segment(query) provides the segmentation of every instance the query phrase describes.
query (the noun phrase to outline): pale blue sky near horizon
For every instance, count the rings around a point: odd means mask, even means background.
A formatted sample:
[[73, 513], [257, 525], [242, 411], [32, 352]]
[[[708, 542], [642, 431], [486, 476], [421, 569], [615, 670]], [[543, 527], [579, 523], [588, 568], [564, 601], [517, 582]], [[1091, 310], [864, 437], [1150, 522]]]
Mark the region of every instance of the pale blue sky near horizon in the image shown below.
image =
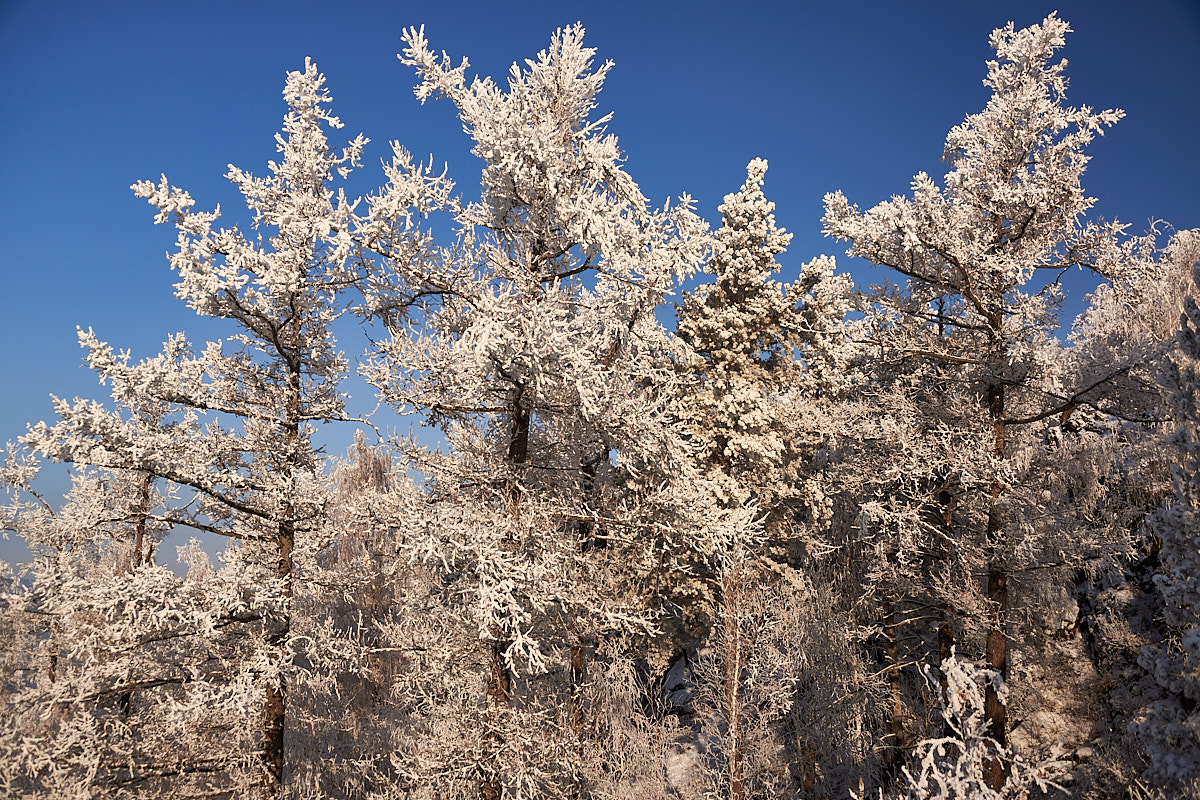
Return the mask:
[[[863, 208], [904, 192], [918, 170], [940, 177], [945, 133], [988, 101], [984, 78], [990, 30], [1011, 21], [1023, 28], [1055, 10], [1075, 28], [1065, 47], [1072, 104], [1124, 108], [1128, 116], [1094, 144], [1085, 189], [1098, 199], [1094, 214], [1127, 222], [1137, 234], [1159, 219], [1180, 228], [1200, 226], [1200, 0], [953, 2], [686, 2], [360, 3], [348, 12], [310, 1], [194, 3], [0, 0], [0, 148], [0, 277], [4, 301], [0, 322], [0, 443], [21, 436], [27, 423], [52, 417], [49, 394], [106, 399], [106, 391], [82, 365], [75, 333], [78, 324], [138, 358], [153, 356], [169, 333], [185, 330], [194, 342], [226, 337], [232, 330], [199, 319], [175, 298], [164, 253], [175, 243], [173, 228], [152, 225], [152, 210], [127, 188], [136, 180], [165, 174], [207, 209], [220, 203], [227, 222], [244, 222], [238, 196], [222, 177], [229, 164], [263, 175], [285, 108], [280, 94], [287, 71], [301, 68], [308, 55], [326, 76], [345, 140], [361, 132], [373, 141], [351, 187], [365, 194], [383, 182], [379, 163], [395, 138], [416, 155], [444, 162], [464, 193], [477, 184], [479, 169], [448, 101], [417, 103], [412, 72], [396, 60], [404, 27], [424, 24], [432, 47], [471, 60], [472, 72], [503, 78], [511, 64], [543, 50], [555, 29], [581, 20], [599, 60], [616, 62], [599, 102], [628, 157], [626, 168], [656, 205], [685, 191], [697, 199], [699, 212], [716, 226], [721, 197], [741, 185], [750, 158], [769, 159], [766, 192], [794, 240], [781, 262], [786, 281], [811, 257], [831, 253], [864, 284], [875, 277], [820, 233], [821, 196], [839, 188]], [[1071, 281], [1070, 310], [1080, 310], [1088, 281], [1081, 275]], [[15, 542], [0, 542], [0, 560], [20, 561], [25, 553]], [[367, 345], [352, 333], [340, 343], [352, 358]], [[340, 454], [353, 432], [329, 435], [329, 451]], [[368, 409], [375, 405], [358, 384], [356, 402]], [[382, 413], [380, 427], [407, 425]]]

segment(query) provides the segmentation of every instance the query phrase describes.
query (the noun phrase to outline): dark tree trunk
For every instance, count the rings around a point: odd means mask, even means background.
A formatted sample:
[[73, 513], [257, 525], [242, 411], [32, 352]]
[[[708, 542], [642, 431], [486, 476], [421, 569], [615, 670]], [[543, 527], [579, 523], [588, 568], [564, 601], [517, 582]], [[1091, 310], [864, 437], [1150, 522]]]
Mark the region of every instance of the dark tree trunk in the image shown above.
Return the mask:
[[570, 651], [569, 677], [570, 681], [570, 718], [573, 732], [581, 741], [584, 734], [585, 725], [584, 706], [582, 694], [587, 679], [587, 664], [583, 644], [572, 644]]
[[[1005, 564], [1005, 532], [1000, 503], [1004, 488], [998, 477], [992, 487], [986, 527], [986, 552], [988, 576], [987, 595], [990, 606], [990, 624], [986, 641], [986, 662], [989, 668], [998, 672], [1003, 680], [1007, 680], [1008, 648], [1006, 625], [1008, 606], [1007, 575]], [[993, 454], [998, 458], [1003, 458], [1006, 452], [1005, 397], [1003, 383], [988, 387], [988, 409], [993, 428]], [[986, 686], [984, 712], [989, 736], [1001, 746], [1006, 745], [1006, 708], [991, 682]], [[988, 786], [997, 792], [1002, 789], [1006, 779], [1006, 767], [1000, 758], [991, 758], [984, 761], [985, 780]]]
[[[489, 651], [489, 669], [487, 691], [488, 738], [493, 752], [484, 755], [489, 765], [480, 780], [480, 795], [485, 800], [501, 800], [503, 793], [502, 777], [495, 758], [505, 745], [502, 719], [505, 711], [511, 702], [512, 676], [503, 655], [512, 643], [502, 637], [499, 631], [492, 631], [493, 637]], [[509, 443], [506, 454], [506, 462], [512, 474], [508, 475], [507, 499], [511, 513], [515, 519], [520, 514], [520, 477], [517, 470], [527, 462], [531, 420], [531, 412], [523, 401], [525, 384], [517, 384], [509, 409], [511, 421]]]
[[[948, 684], [943, 665], [952, 655], [955, 644], [955, 632], [952, 611], [944, 599], [939, 601], [939, 623], [937, 631], [939, 688], [942, 698], [946, 695]], [[943, 538], [940, 550], [943, 561], [948, 558], [950, 543], [954, 541], [954, 517], [959, 499], [953, 489], [953, 480], [948, 478], [939, 491], [937, 496], [940, 512], [940, 524], [942, 528]], [[949, 737], [953, 733], [948, 720], [942, 719], [942, 736]]]
[[[150, 512], [151, 492], [154, 477], [147, 471], [143, 476], [139, 488], [138, 502], [134, 524], [134, 551], [130, 566], [131, 572], [136, 572], [150, 561], [145, 550], [145, 542], [148, 518]], [[128, 717], [132, 711], [133, 691], [129, 690], [121, 694], [119, 701], [123, 716]]]
[[490, 765], [480, 781], [480, 793], [483, 800], [501, 800], [503, 793], [502, 775], [495, 761], [495, 756], [504, 745], [505, 740], [501, 727], [502, 723], [499, 717], [511, 702], [512, 680], [511, 675], [505, 663], [504, 655], [507, 645], [504, 641], [493, 640], [489, 650], [489, 670], [487, 686], [489, 729], [487, 736], [493, 749], [492, 753], [488, 754]]
[[894, 768], [903, 762], [904, 751], [907, 746], [907, 740], [905, 732], [905, 709], [903, 700], [901, 680], [901, 668], [899, 654], [899, 627], [893, 603], [889, 600], [884, 606], [884, 632], [886, 639], [886, 649], [890, 713], [890, 732], [886, 739], [886, 748], [884, 752], [884, 764]]
[[[281, 675], [278, 686], [268, 685], [264, 705], [264, 721], [266, 744], [264, 752], [264, 759], [268, 777], [266, 791], [268, 797], [281, 796], [284, 783], [284, 743], [288, 688], [285, 678]], [[279, 525], [278, 541], [279, 553], [278, 575], [285, 579], [284, 590], [284, 603], [288, 602], [291, 595], [290, 577], [295, 534], [295, 525], [290, 519]], [[279, 629], [271, 635], [270, 645], [276, 652], [276, 657], [282, 660], [286, 658], [285, 649], [290, 631], [290, 618], [286, 608]]]
[[[594, 494], [596, 473], [599, 463], [609, 457], [610, 452], [607, 447], [601, 447], [594, 455], [581, 462], [581, 494], [590, 501]], [[578, 528], [581, 551], [585, 553], [595, 549], [603, 549], [607, 547], [608, 541], [604, 528], [589, 521], [579, 522]]]
[[151, 491], [153, 480], [151, 473], [145, 472], [139, 488], [139, 501], [135, 526], [134, 554], [132, 564], [134, 570], [138, 569], [149, 562], [145, 548], [145, 539], [148, 518], [150, 511]]
[[[274, 656], [282, 668], [288, 657], [287, 650], [290, 633], [290, 606], [292, 594], [292, 555], [295, 544], [297, 508], [295, 493], [301, 446], [301, 364], [297, 358], [281, 352], [289, 367], [287, 393], [282, 424], [286, 445], [284, 465], [287, 479], [285, 494], [279, 506], [276, 539], [278, 554], [276, 573], [283, 583], [281, 616], [278, 629], [271, 633], [268, 642]], [[265, 793], [268, 798], [282, 797], [285, 784], [285, 736], [288, 690], [285, 671], [281, 670], [278, 685], [268, 685], [265, 692], [264, 713], [265, 748], [263, 758], [267, 776]], [[300, 322], [298, 317], [290, 326], [295, 342], [300, 340]]]

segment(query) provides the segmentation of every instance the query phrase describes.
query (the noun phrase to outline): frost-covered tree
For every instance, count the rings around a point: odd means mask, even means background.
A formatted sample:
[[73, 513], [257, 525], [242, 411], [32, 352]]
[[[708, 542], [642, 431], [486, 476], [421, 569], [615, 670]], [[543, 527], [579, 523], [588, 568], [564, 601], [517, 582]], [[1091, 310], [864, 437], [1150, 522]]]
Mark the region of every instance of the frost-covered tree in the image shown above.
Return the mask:
[[731, 798], [744, 798], [756, 783], [745, 765], [747, 748], [760, 744], [749, 740], [742, 720], [761, 717], [762, 687], [754, 684], [755, 663], [769, 657], [771, 646], [755, 647], [755, 586], [761, 582], [767, 529], [789, 529], [796, 513], [806, 522], [826, 520], [828, 503], [816, 482], [804, 473], [807, 458], [821, 441], [820, 435], [797, 424], [794, 404], [819, 402], [829, 392], [834, 358], [831, 343], [849, 306], [850, 281], [846, 276], [833, 277], [833, 259], [818, 259], [803, 266], [798, 282], [785, 286], [773, 279], [779, 268], [775, 258], [784, 252], [792, 236], [775, 225], [774, 206], [762, 193], [767, 161], [755, 158], [747, 167], [747, 179], [739, 192], [727, 195], [719, 209], [724, 224], [714, 234], [713, 252], [704, 270], [715, 279], [687, 295], [677, 310], [678, 336], [686, 345], [677, 366], [682, 375], [677, 409], [712, 503], [724, 513], [713, 517], [713, 527], [695, 536], [696, 554], [713, 586], [712, 663], [720, 665], [720, 688], [708, 698], [721, 721], [716, 752], [725, 760], [720, 791]]
[[[985, 84], [994, 92], [986, 108], [949, 131], [944, 157], [950, 168], [941, 186], [923, 172], [914, 177], [911, 197], [897, 197], [862, 213], [839, 192], [825, 196], [825, 233], [851, 243], [849, 253], [886, 267], [906, 280], [906, 290], [876, 294], [886, 357], [923, 369], [953, 374], [954, 382], [978, 398], [974, 412], [961, 417], [968, 430], [987, 433], [990, 463], [973, 498], [983, 519], [983, 556], [988, 606], [987, 666], [1006, 677], [1008, 664], [1008, 575], [1019, 566], [1027, 530], [1019, 511], [1020, 485], [1034, 479], [1018, 467], [1030, 460], [1020, 453], [1030, 425], [1061, 418], [1080, 406], [1097, 406], [1119, 369], [1082, 384], [1055, 382], [1061, 350], [1050, 342], [1062, 296], [1056, 277], [1077, 265], [1114, 278], [1122, 271], [1121, 225], [1083, 220], [1095, 201], [1083, 193], [1080, 180], [1088, 161], [1085, 146], [1123, 113], [1065, 106], [1065, 62], [1052, 60], [1070, 27], [1052, 14], [1040, 24], [1018, 31], [1011, 24], [992, 33], [997, 60], [989, 62]], [[999, 692], [988, 688], [986, 708], [990, 736], [1004, 745], [1007, 723]], [[1001, 764], [994, 760], [988, 784], [997, 790], [1005, 779]]]
[[[1166, 691], [1166, 697], [1154, 704], [1137, 727], [1144, 739], [1151, 762], [1145, 776], [1151, 784], [1191, 797], [1200, 797], [1200, 675], [1200, 431], [1200, 313], [1195, 294], [1188, 294], [1181, 317], [1175, 353], [1164, 362], [1160, 379], [1174, 427], [1168, 442], [1174, 463], [1171, 468], [1173, 491], [1166, 504], [1149, 520], [1148, 531], [1161, 542], [1159, 570], [1154, 579], [1163, 599], [1163, 617], [1169, 633], [1162, 645], [1146, 649], [1140, 661]], [[1191, 231], [1180, 234], [1172, 243], [1175, 260], [1193, 264], [1192, 293], [1200, 286], [1200, 236]]]
[[811, 443], [784, 435], [790, 410], [782, 400], [789, 392], [816, 401], [835, 382], [832, 341], [849, 306], [849, 276], [833, 276], [834, 260], [822, 257], [802, 266], [799, 281], [783, 286], [772, 277], [780, 270], [775, 258], [784, 252], [792, 236], [775, 225], [774, 205], [765, 198], [762, 188], [768, 162], [757, 158], [748, 165], [746, 182], [739, 192], [727, 195], [719, 210], [724, 222], [714, 235], [714, 250], [704, 270], [715, 279], [685, 296], [677, 311], [679, 337], [691, 347], [679, 366], [691, 380], [685, 382], [686, 403], [680, 413], [686, 416], [689, 436], [700, 446], [698, 455], [714, 485], [718, 501], [729, 507], [754, 501], [766, 512], [796, 497], [805, 454]]
[[[289, 757], [295, 765], [288, 785], [298, 797], [328, 798], [453, 796], [464, 787], [472, 795], [478, 790], [468, 771], [471, 758], [464, 748], [456, 752], [438, 732], [471, 714], [461, 678], [470, 669], [460, 656], [473, 632], [454, 613], [453, 593], [433, 570], [413, 560], [404, 545], [416, 517], [406, 521], [397, 509], [420, 506], [419, 489], [397, 469], [392, 451], [382, 446], [369, 446], [361, 431], [346, 458], [332, 464], [329, 509], [313, 547], [299, 563], [304, 579], [297, 582], [293, 608], [293, 632], [300, 664], [289, 706]], [[423, 779], [431, 773], [456, 775], [457, 785], [431, 785]]]
[[[695, 269], [708, 245], [706, 229], [685, 201], [675, 209], [653, 210], [623, 166], [616, 138], [605, 131], [609, 116], [595, 118], [596, 99], [612, 63], [593, 68], [594, 51], [584, 46], [580, 25], [556, 32], [549, 48], [509, 73], [507, 89], [488, 78], [466, 79], [467, 61], [456, 64], [431, 52], [422, 30], [407, 30], [401, 61], [417, 69], [419, 99], [442, 95], [451, 100], [484, 165], [479, 200], [452, 200], [456, 241], [417, 263], [392, 262], [392, 286], [381, 286], [373, 301], [391, 330], [364, 371], [385, 402], [444, 431], [444, 450], [407, 446], [413, 464], [427, 476], [427, 498], [404, 552], [454, 578], [458, 612], [478, 635], [474, 650], [463, 654], [463, 677], [473, 681], [471, 665], [485, 663], [481, 718], [464, 720], [456, 734], [475, 758], [473, 769], [484, 797], [551, 796], [573, 781], [573, 733], [558, 729], [555, 696], [577, 696], [585, 669], [584, 656], [604, 630], [645, 631], [652, 613], [628, 579], [628, 563], [658, 535], [652, 522], [617, 487], [617, 479], [640, 463], [670, 457], [678, 445], [662, 431], [666, 408], [642, 387], [658, 383], [666, 337], [652, 313], [674, 282]], [[453, 776], [430, 773], [427, 781], [448, 780]]]
[[18, 626], [24, 638], [13, 650], [25, 658], [0, 707], [5, 733], [0, 739], [0, 782], [14, 795], [33, 797], [93, 796], [140, 797], [177, 793], [204, 796], [249, 790], [260, 783], [261, 686], [254, 672], [266, 652], [261, 609], [245, 594], [244, 575], [198, 567], [184, 579], [152, 561], [150, 547], [165, 531], [149, 514], [164, 502], [143, 475], [83, 469], [74, 474], [71, 491], [55, 509], [33, 489], [34, 463], [16, 452], [3, 475], [16, 495], [5, 512], [5, 527], [23, 536], [33, 553], [24, 584], [11, 587], [5, 598], [5, 623]]
[[[1028, 765], [1030, 718], [1009, 738], [1005, 698], [1021, 710], [1050, 668], [1025, 658], [1043, 605], [1064, 597], [1064, 641], [1077, 623], [1065, 579], [1117, 582], [1139, 547], [1160, 561], [1161, 615], [1143, 614], [1159, 646], [1142, 651], [1143, 684], [1157, 693], [1135, 728], [1146, 750], [1122, 756], [1165, 796], [1200, 786], [1196, 488], [1200, 309], [1181, 300], [1200, 249], [1195, 232], [1127, 239], [1120, 224], [1085, 221], [1094, 204], [1080, 189], [1089, 143], [1122, 113], [1065, 106], [1064, 23], [1052, 14], [1039, 25], [994, 31], [988, 106], [949, 132], [943, 182], [919, 173], [909, 194], [862, 212], [839, 193], [826, 196], [825, 231], [900, 279], [855, 296], [830, 257], [809, 261], [791, 284], [776, 277], [789, 238], [763, 192], [766, 161], [752, 160], [742, 189], [726, 197], [714, 235], [684, 201], [658, 210], [643, 197], [597, 103], [611, 63], [597, 65], [579, 24], [556, 32], [547, 49], [495, 82], [432, 50], [421, 28], [405, 31], [401, 62], [416, 71], [418, 99], [449, 98], [483, 166], [479, 195], [468, 198], [394, 142], [383, 189], [357, 202], [338, 186], [359, 163], [365, 138], [335, 150], [325, 81], [310, 62], [286, 79], [287, 116], [266, 178], [229, 167], [251, 224], [226, 228], [165, 179], [133, 186], [176, 231], [177, 296], [230, 334], [197, 350], [179, 333], [154, 357], [140, 361], [81, 330], [87, 361], [112, 394], [108, 403], [54, 401], [58, 422], [36, 424], [0, 469], [11, 499], [0, 511], [0, 528], [27, 540], [35, 559], [19, 576], [0, 565], [0, 794], [20, 796], [384, 798], [785, 797], [1023, 798], [1063, 764]], [[370, 446], [361, 434], [345, 461], [326, 460], [313, 442], [314, 423], [348, 418], [340, 386], [348, 365], [330, 331], [351, 308], [380, 332], [361, 369], [387, 408], [439, 433]], [[1059, 341], [1062, 272], [1078, 266], [1103, 279], [1067, 343]], [[1056, 683], [1036, 717], [1083, 705], [1090, 736], [1094, 702], [1127, 676], [1084, 676], [1066, 694]], [[186, 576], [157, 563], [164, 536], [190, 527], [230, 543], [216, 568], [194, 543], [182, 549]], [[37, 490], [37, 456], [71, 463], [72, 488], [60, 505]], [[655, 316], [675, 286], [705, 268], [707, 282], [680, 300], [675, 336]], [[1089, 633], [1095, 655], [1108, 628], [1094, 615]]]
[[1007, 685], [997, 673], [957, 659], [952, 651], [940, 667], [938, 701], [945, 726], [945, 735], [923, 740], [915, 746], [913, 768], [903, 768], [904, 800], [999, 800], [1029, 797], [1029, 788], [1036, 786], [1044, 794], [1063, 788], [1053, 781], [1060, 776], [1065, 763], [1054, 759], [1034, 766], [1017, 759], [1009, 766], [1005, 786], [1000, 790], [993, 789], [987, 778], [990, 763], [1013, 760], [1003, 747], [988, 735], [989, 724], [984, 713], [986, 687], [990, 685], [995, 692], [1004, 693]]
[[[281, 160], [269, 162], [269, 175], [259, 178], [232, 166], [226, 176], [244, 196], [255, 233], [236, 227], [214, 227], [220, 212], [198, 212], [190, 195], [163, 180], [138, 182], [131, 188], [157, 209], [156, 222], [173, 224], [178, 231], [177, 251], [170, 256], [178, 297], [199, 314], [231, 326], [229, 338], [195, 351], [180, 333], [169, 338], [159, 356], [137, 362], [86, 331], [79, 334], [89, 365], [111, 389], [114, 405], [109, 409], [95, 402], [55, 400], [58, 423], [34, 425], [23, 442], [53, 459], [110, 470], [132, 471], [162, 482], [170, 501], [153, 509], [157, 522], [207, 531], [234, 542], [229, 569], [239, 574], [267, 632], [264, 659], [241, 666], [259, 685], [262, 726], [258, 733], [263, 786], [276, 794], [285, 782], [285, 722], [293, 663], [290, 630], [296, 547], [319, 526], [324, 506], [320, 458], [311, 441], [314, 422], [345, 419], [344, 397], [338, 389], [347, 366], [330, 327], [346, 308], [341, 293], [365, 277], [353, 231], [361, 224], [352, 201], [335, 184], [357, 165], [366, 140], [360, 135], [339, 151], [329, 144], [325, 129], [342, 127], [328, 109], [330, 98], [316, 67], [308, 61], [303, 70], [289, 73], [283, 93], [289, 109], [276, 141]], [[394, 166], [393, 181], [423, 192], [426, 175]]]

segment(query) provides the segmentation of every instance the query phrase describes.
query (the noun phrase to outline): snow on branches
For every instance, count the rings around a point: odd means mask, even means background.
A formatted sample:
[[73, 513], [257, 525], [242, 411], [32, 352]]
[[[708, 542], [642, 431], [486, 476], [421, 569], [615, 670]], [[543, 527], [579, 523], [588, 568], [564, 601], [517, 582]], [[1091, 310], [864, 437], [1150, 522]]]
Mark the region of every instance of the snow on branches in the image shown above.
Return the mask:
[[1139, 662], [1167, 692], [1165, 697], [1152, 705], [1136, 727], [1145, 739], [1151, 761], [1146, 777], [1153, 783], [1194, 794], [1200, 779], [1200, 714], [1195, 707], [1200, 698], [1200, 476], [1200, 310], [1195, 293], [1200, 285], [1200, 236], [1194, 230], [1178, 234], [1172, 245], [1176, 259], [1192, 263], [1192, 293], [1186, 297], [1176, 340], [1177, 350], [1163, 365], [1160, 381], [1170, 409], [1174, 429], [1167, 440], [1175, 461], [1171, 469], [1173, 492], [1149, 521], [1149, 532], [1161, 541], [1160, 570], [1153, 578], [1162, 595], [1164, 620], [1170, 628], [1163, 644], [1145, 649]]
[[[860, 293], [825, 255], [780, 278], [790, 238], [763, 191], [768, 162], [754, 159], [712, 233], [688, 196], [655, 209], [635, 182], [598, 97], [614, 64], [598, 61], [579, 24], [555, 31], [547, 48], [494, 81], [432, 50], [422, 27], [405, 30], [399, 62], [415, 71], [418, 100], [448, 99], [483, 166], [476, 194], [393, 141], [379, 191], [357, 199], [344, 186], [369, 144], [361, 134], [337, 148], [330, 93], [312, 61], [287, 74], [277, 156], [260, 176], [231, 165], [225, 175], [245, 200], [246, 224], [229, 226], [164, 177], [132, 186], [175, 235], [176, 298], [229, 333], [196, 347], [180, 332], [140, 360], [81, 328], [78, 339], [109, 400], [54, 399], [57, 421], [36, 423], [0, 467], [0, 529], [23, 537], [35, 554], [25, 574], [0, 576], [0, 791], [27, 796], [216, 796], [426, 798], [812, 797], [1017, 798], [1048, 790], [1066, 765], [1038, 750], [1029, 722], [1011, 742], [1007, 707], [1060, 690], [1029, 654], [1051, 638], [1082, 654], [1080, 607], [1095, 575], [1119, 573], [1137, 547], [1160, 547], [1161, 641], [1141, 655], [1162, 690], [1139, 724], [1152, 782], [1189, 791], [1200, 778], [1195, 703], [1200, 697], [1196, 545], [1200, 310], [1180, 282], [1200, 254], [1196, 232], [1178, 232], [1167, 246], [1090, 217], [1094, 202], [1081, 188], [1089, 144], [1123, 113], [1066, 106], [1065, 61], [1055, 59], [1070, 28], [1053, 13], [1038, 25], [993, 31], [987, 106], [947, 133], [942, 181], [918, 172], [908, 192], [862, 211], [838, 191], [825, 196], [824, 232], [904, 280]], [[313, 441], [316, 423], [351, 420], [343, 385], [351, 364], [333, 333], [352, 314], [376, 326], [359, 370], [381, 402], [368, 424], [379, 430], [406, 416], [438, 434], [370, 442], [360, 433], [346, 461], [331, 461]], [[1080, 266], [1103, 280], [1068, 343], [1059, 340], [1062, 272]], [[217, 566], [194, 543], [182, 549], [183, 577], [157, 564], [156, 549], [178, 528], [230, 542]], [[58, 505], [38, 493], [39, 457], [71, 464], [72, 492]], [[675, 333], [657, 318], [670, 294], [695, 275], [706, 281], [680, 299]], [[1107, 689], [1079, 680], [1064, 706], [1093, 708]], [[1058, 601], [1050, 635], [1030, 634], [1046, 597]], [[1165, 445], [1158, 431], [1168, 412], [1175, 430]], [[1161, 361], [1161, 397], [1150, 385]]]

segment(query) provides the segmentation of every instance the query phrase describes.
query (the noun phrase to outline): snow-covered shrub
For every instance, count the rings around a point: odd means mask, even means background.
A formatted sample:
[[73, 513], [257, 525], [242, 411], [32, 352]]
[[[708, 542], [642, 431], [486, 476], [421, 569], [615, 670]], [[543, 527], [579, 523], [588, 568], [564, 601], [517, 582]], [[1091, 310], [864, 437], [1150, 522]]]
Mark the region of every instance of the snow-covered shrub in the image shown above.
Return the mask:
[[[984, 713], [985, 688], [990, 685], [1003, 702], [1008, 695], [1007, 687], [998, 672], [977, 665], [953, 655], [940, 666], [945, 685], [938, 697], [947, 735], [921, 740], [914, 749], [912, 763], [901, 770], [905, 785], [902, 793], [894, 796], [906, 800], [1009, 800], [1028, 797], [1031, 786], [1046, 790], [1055, 786], [1054, 781], [1065, 764], [1055, 759], [1038, 765], [1032, 765], [1018, 758], [988, 735], [988, 722]], [[985, 763], [995, 759], [1006, 765], [1006, 781], [1000, 790], [991, 789], [986, 779]], [[927, 670], [929, 679], [938, 680], [931, 670]]]

